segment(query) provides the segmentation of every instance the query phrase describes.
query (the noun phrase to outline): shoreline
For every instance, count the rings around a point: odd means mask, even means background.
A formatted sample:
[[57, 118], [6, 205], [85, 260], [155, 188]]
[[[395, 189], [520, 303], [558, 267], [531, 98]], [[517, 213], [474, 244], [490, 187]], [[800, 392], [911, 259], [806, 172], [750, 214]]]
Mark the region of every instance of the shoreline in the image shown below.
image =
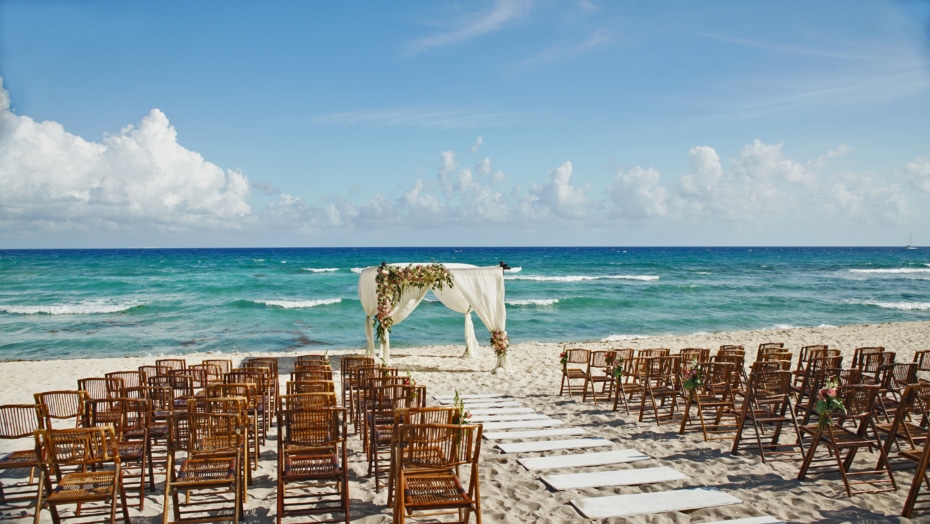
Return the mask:
[[[560, 373], [557, 356], [563, 347], [581, 346], [590, 349], [668, 347], [674, 352], [683, 347], [706, 347], [715, 349], [723, 344], [743, 344], [750, 362], [760, 342], [781, 341], [796, 355], [801, 345], [824, 343], [842, 349], [847, 366], [855, 347], [881, 345], [896, 353], [896, 362], [911, 362], [915, 351], [930, 349], [930, 321], [657, 336], [613, 342], [518, 343], [510, 348], [511, 374], [491, 374], [496, 358], [486, 344], [475, 359], [462, 358], [463, 345], [391, 348], [392, 364], [411, 373], [416, 382], [427, 386], [430, 405], [438, 394], [500, 393], [511, 397], [537, 412], [564, 421], [565, 427], [584, 428], [587, 437], [610, 439], [615, 448], [634, 448], [652, 458], [647, 461], [619, 466], [627, 468], [669, 466], [686, 475], [686, 479], [647, 485], [551, 491], [538, 477], [551, 472], [528, 472], [516, 459], [540, 454], [504, 454], [489, 440], [483, 441], [480, 471], [483, 518], [488, 522], [568, 522], [585, 521], [569, 502], [574, 498], [709, 486], [740, 498], [741, 504], [689, 511], [635, 516], [624, 522], [702, 522], [767, 515], [789, 522], [820, 522], [877, 521], [912, 522], [899, 516], [913, 476], [912, 470], [895, 471], [898, 491], [848, 497], [836, 472], [810, 475], [806, 481], [796, 481], [800, 462], [764, 462], [750, 450], [737, 455], [730, 454], [731, 440], [705, 442], [694, 426], [679, 436], [677, 423], [638, 422], [636, 415], [612, 411], [612, 404], [582, 402], [580, 397], [558, 396]], [[33, 392], [75, 388], [77, 379], [153, 363], [159, 356], [0, 362], [0, 404], [31, 403]], [[392, 510], [386, 507], [386, 490], [375, 493], [373, 480], [365, 476], [367, 467], [357, 435], [350, 436], [350, 489], [354, 523], [390, 523]], [[273, 522], [275, 517], [265, 508], [274, 508], [275, 453], [273, 444], [265, 447], [246, 503], [246, 521]], [[281, 358], [280, 378], [286, 381], [296, 355], [323, 351], [308, 350], [283, 353], [193, 354], [183, 356], [193, 363], [208, 357], [232, 358], [235, 363], [248, 356], [270, 355]], [[129, 509], [136, 522], [155, 522], [160, 514], [162, 492], [148, 493], [144, 513]], [[364, 350], [330, 352], [335, 369], [341, 356], [360, 353]], [[0, 451], [22, 446], [23, 442], [0, 442]], [[916, 512], [914, 521], [930, 519], [930, 510]], [[859, 457], [867, 463], [877, 457], [864, 450]], [[580, 453], [574, 450], [542, 453], [548, 455]], [[156, 472], [156, 482], [161, 488], [163, 473]], [[593, 471], [599, 468], [586, 467], [577, 471]], [[42, 522], [51, 521], [46, 510]]]

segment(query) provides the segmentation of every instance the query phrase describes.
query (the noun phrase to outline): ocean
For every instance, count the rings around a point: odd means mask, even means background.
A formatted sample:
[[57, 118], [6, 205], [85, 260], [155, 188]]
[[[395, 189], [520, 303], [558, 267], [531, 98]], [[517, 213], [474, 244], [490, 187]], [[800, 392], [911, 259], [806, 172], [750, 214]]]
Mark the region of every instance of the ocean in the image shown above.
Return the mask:
[[[505, 262], [514, 269], [505, 272], [507, 328], [511, 342], [541, 341], [554, 342], [615, 341], [619, 346], [629, 338], [652, 335], [930, 320], [930, 249], [839, 247], [811, 248], [588, 247], [444, 248], [309, 248], [67, 250], [0, 250], [0, 360], [86, 358], [208, 352], [357, 350], [365, 346], [364, 319], [357, 292], [359, 269], [385, 262], [455, 262], [486, 266]], [[395, 325], [390, 338], [394, 348], [463, 343], [462, 318], [430, 296], [405, 322]], [[476, 335], [486, 347], [489, 335], [475, 316]]]

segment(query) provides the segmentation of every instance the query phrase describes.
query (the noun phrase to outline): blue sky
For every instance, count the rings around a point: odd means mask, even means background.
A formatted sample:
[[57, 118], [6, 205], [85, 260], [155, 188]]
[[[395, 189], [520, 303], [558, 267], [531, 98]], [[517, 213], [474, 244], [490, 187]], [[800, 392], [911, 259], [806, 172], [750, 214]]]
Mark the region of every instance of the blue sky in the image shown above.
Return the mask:
[[465, 2], [69, 2], [0, 0], [0, 247], [140, 247], [490, 245], [877, 245], [930, 244], [930, 1], [605, 2], [508, 0]]

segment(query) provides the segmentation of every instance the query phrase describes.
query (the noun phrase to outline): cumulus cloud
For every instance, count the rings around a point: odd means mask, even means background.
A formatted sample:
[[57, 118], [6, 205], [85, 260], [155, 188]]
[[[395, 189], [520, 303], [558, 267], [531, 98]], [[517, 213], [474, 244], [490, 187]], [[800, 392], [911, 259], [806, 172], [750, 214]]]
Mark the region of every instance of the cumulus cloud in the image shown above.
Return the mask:
[[142, 230], [153, 228], [163, 231], [217, 230], [242, 228], [252, 215], [249, 203], [249, 182], [244, 174], [234, 170], [225, 170], [180, 145], [174, 128], [160, 110], [154, 109], [135, 126], [128, 126], [98, 142], [89, 141], [68, 132], [57, 122], [39, 122], [10, 112], [9, 96], [0, 83], [0, 192], [0, 223], [9, 230], [86, 230], [96, 228], [119, 230]]
[[478, 136], [475, 143], [474, 144], [471, 148], [470, 151], [472, 154], [477, 153], [478, 149], [483, 145], [483, 140], [481, 136]]
[[905, 169], [911, 183], [915, 187], [923, 191], [930, 192], [930, 158], [918, 158], [913, 161], [906, 164]]
[[571, 184], [573, 168], [572, 162], [568, 161], [549, 173], [550, 182], [542, 186], [535, 185], [531, 188], [532, 200], [535, 211], [534, 215], [545, 215], [547, 211], [561, 218], [571, 219], [583, 217], [587, 214], [589, 203], [585, 193], [588, 186], [576, 187]]
[[627, 171], [619, 170], [609, 189], [609, 195], [617, 215], [621, 217], [633, 219], [660, 218], [668, 216], [667, 190], [660, 183], [660, 172], [652, 168], [647, 169], [637, 166]]

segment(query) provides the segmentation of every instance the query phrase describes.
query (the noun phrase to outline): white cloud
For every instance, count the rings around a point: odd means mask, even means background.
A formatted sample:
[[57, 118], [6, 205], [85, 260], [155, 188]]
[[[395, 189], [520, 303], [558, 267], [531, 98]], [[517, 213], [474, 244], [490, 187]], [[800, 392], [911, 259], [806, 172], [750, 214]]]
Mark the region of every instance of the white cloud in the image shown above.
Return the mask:
[[127, 126], [117, 134], [105, 136], [101, 142], [93, 142], [69, 133], [57, 122], [36, 122], [29, 117], [14, 115], [9, 108], [9, 96], [0, 83], [0, 187], [0, 223], [8, 232], [90, 230], [101, 228], [124, 231], [168, 231], [233, 230], [246, 226], [253, 215], [248, 200], [250, 191], [247, 176], [235, 170], [225, 170], [180, 145], [175, 130], [161, 110], [154, 109], [135, 126]]
[[419, 39], [412, 43], [409, 50], [414, 54], [426, 51], [432, 48], [469, 40], [476, 37], [499, 30], [510, 22], [523, 16], [529, 11], [531, 4], [528, 0], [497, 0], [490, 11], [468, 15], [461, 20], [453, 21], [451, 25], [458, 26], [450, 31]]
[[481, 136], [478, 136], [474, 144], [470, 150], [471, 154], [477, 153], [478, 149], [483, 145], [483, 140]]
[[668, 216], [667, 192], [665, 188], [660, 185], [660, 173], [653, 168], [645, 169], [636, 165], [633, 169], [627, 171], [619, 170], [609, 189], [609, 194], [616, 211], [619, 216], [632, 219], [660, 218]]
[[905, 169], [911, 183], [915, 187], [923, 191], [930, 192], [930, 158], [918, 158], [913, 161], [906, 164]]
[[548, 211], [559, 217], [569, 219], [584, 217], [589, 212], [589, 203], [585, 193], [587, 186], [575, 187], [571, 185], [573, 167], [572, 162], [568, 161], [549, 173], [550, 182], [542, 187], [534, 184], [530, 191], [536, 211], [533, 215], [539, 215], [541, 211]]

